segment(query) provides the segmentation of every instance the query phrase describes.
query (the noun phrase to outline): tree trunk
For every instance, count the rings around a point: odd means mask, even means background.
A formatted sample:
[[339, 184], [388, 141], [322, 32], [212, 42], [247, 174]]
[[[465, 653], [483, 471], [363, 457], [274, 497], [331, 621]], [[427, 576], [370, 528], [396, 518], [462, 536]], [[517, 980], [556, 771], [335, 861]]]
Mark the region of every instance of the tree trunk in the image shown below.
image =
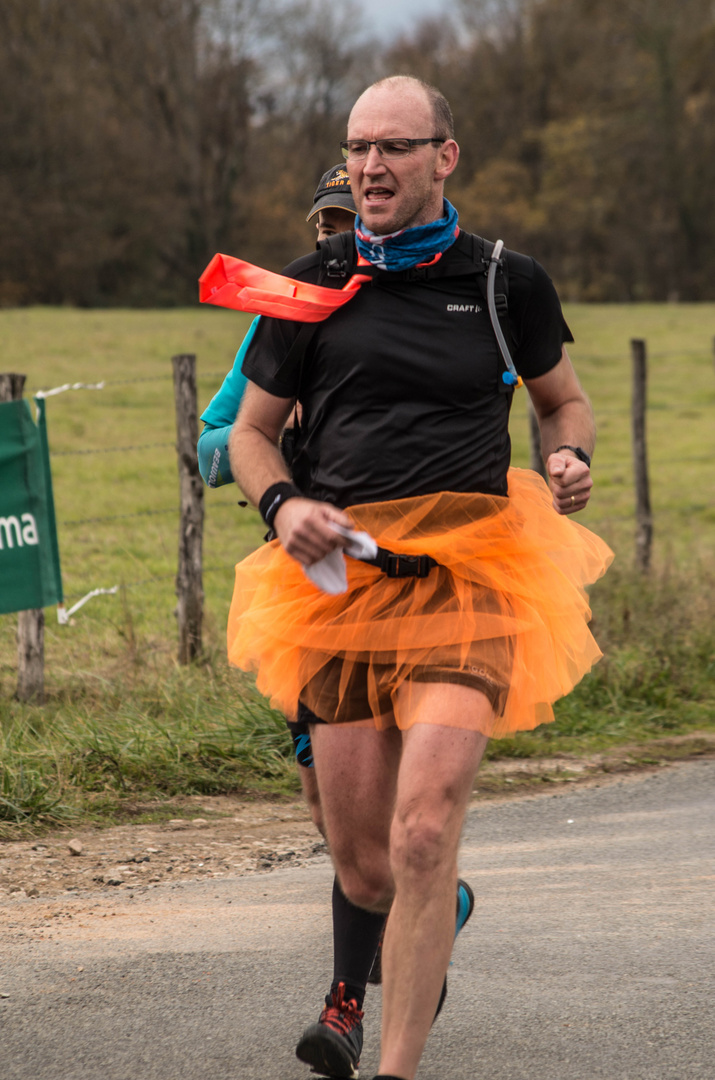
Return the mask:
[[178, 568], [176, 582], [178, 627], [179, 631], [179, 663], [186, 665], [200, 656], [202, 647], [203, 590], [202, 583], [202, 554], [204, 503], [203, 482], [199, 473], [197, 448], [198, 434], [198, 420], [196, 374], [196, 357], [192, 354], [183, 354], [172, 357], [177, 427], [177, 447], [180, 487], [181, 515], [180, 520]]
[[646, 424], [646, 382], [647, 376], [646, 341], [639, 339], [631, 339], [631, 346], [633, 370], [632, 421], [634, 472], [636, 495], [636, 529], [635, 556], [636, 568], [642, 573], [647, 573], [650, 568], [653, 530], [647, 461]]

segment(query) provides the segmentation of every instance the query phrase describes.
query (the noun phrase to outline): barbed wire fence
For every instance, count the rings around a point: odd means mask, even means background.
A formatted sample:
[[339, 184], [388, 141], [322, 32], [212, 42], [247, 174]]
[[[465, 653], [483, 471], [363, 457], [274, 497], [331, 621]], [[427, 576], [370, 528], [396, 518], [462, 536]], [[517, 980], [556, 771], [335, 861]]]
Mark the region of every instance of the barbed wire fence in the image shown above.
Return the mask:
[[[153, 575], [122, 583], [122, 589], [141, 588], [150, 584], [174, 579], [177, 599], [178, 662], [188, 665], [202, 654], [203, 574], [233, 569], [233, 563], [203, 566], [204, 488], [198, 465], [198, 398], [195, 354], [179, 354], [172, 358], [172, 374], [103, 380], [95, 383], [74, 382], [38, 392], [33, 396], [47, 398], [71, 391], [99, 391], [123, 385], [173, 380], [177, 439], [142, 443], [52, 451], [51, 458], [66, 458], [174, 448], [177, 453], [180, 492], [179, 505], [139, 510], [129, 513], [96, 515], [66, 519], [58, 515], [58, 524], [67, 528], [160, 516], [179, 515], [179, 553], [176, 573]], [[635, 564], [642, 574], [650, 569], [654, 528], [651, 508], [646, 429], [647, 348], [644, 339], [631, 340], [632, 391], [630, 408], [635, 495]], [[40, 702], [44, 693], [44, 612], [40, 609], [18, 613], [18, 699]], [[67, 626], [72, 616], [94, 597], [117, 594], [120, 584], [97, 587], [77, 596], [71, 606], [58, 605], [58, 622]], [[530, 402], [528, 408], [530, 467], [545, 475], [538, 424]], [[0, 389], [14, 387], [16, 396], [22, 396], [23, 376], [0, 376]], [[695, 462], [711, 461], [712, 454], [691, 455], [684, 460]], [[203, 372], [201, 380], [222, 379], [226, 372]], [[602, 410], [600, 415], [627, 415], [628, 409]], [[653, 352], [650, 359], [668, 358], [672, 353]], [[599, 462], [599, 468], [609, 468], [609, 462]], [[687, 353], [702, 357], [702, 350]], [[612, 467], [622, 467], [622, 462], [610, 463]], [[715, 341], [713, 337], [713, 361], [715, 365]], [[229, 508], [232, 504], [215, 504]]]
[[[175, 370], [173, 377], [176, 398], [177, 377], [180, 387], [181, 410], [177, 407], [177, 431], [188, 429], [196, 438], [186, 446], [178, 447], [177, 440], [127, 444], [115, 446], [51, 451], [51, 458], [87, 457], [95, 455], [116, 454], [170, 448], [188, 457], [190, 469], [196, 454], [196, 443], [198, 439], [198, 377], [196, 371], [196, 358], [194, 354], [182, 354], [172, 359], [172, 363], [182, 360], [178, 376]], [[162, 508], [137, 510], [129, 513], [86, 516], [79, 518], [58, 518], [58, 524], [64, 527], [77, 527], [90, 524], [105, 524], [137, 518], [179, 515], [182, 507], [176, 504]], [[110, 379], [95, 383], [68, 383], [50, 390], [36, 392], [35, 396], [44, 398], [75, 390], [103, 390], [118, 386], [152, 382], [168, 382], [173, 375], [163, 374], [126, 379]], [[62, 606], [58, 612], [58, 621], [64, 625], [68, 624], [70, 617], [90, 599], [100, 595], [115, 594], [119, 589], [118, 584], [107, 588], [98, 588], [80, 596], [69, 610]], [[139, 588], [152, 583], [176, 579], [176, 573], [169, 573], [122, 582], [122, 589]], [[233, 563], [214, 566], [201, 566], [202, 574], [232, 569]], [[202, 380], [222, 379], [227, 372], [202, 372]], [[198, 488], [200, 499], [204, 491]], [[198, 462], [196, 458], [196, 469], [198, 473]]]
[[[58, 511], [57, 518], [59, 526], [73, 527], [171, 515], [178, 517], [179, 549], [176, 574], [156, 575], [122, 582], [121, 589], [139, 588], [155, 582], [174, 579], [177, 602], [175, 611], [179, 636], [178, 661], [188, 665], [202, 653], [203, 574], [232, 568], [232, 564], [203, 567], [204, 485], [199, 473], [197, 448], [198, 434], [198, 398], [195, 354], [180, 354], [172, 358], [172, 374], [92, 382], [75, 382], [36, 392], [34, 398], [49, 398], [71, 391], [100, 391], [122, 385], [173, 380], [177, 440], [51, 451], [50, 458], [67, 458], [172, 448], [176, 449], [179, 480], [179, 501], [173, 505], [118, 514], [96, 514], [65, 519]], [[44, 609], [30, 609], [18, 613], [18, 678], [16, 698], [41, 704], [44, 698]], [[73, 604], [58, 604], [58, 623], [69, 626], [71, 616], [96, 596], [117, 594], [121, 586], [113, 583], [95, 588], [69, 599]], [[0, 400], [23, 396], [25, 375], [0, 375]], [[225, 372], [202, 372], [202, 379], [217, 379], [225, 377]]]

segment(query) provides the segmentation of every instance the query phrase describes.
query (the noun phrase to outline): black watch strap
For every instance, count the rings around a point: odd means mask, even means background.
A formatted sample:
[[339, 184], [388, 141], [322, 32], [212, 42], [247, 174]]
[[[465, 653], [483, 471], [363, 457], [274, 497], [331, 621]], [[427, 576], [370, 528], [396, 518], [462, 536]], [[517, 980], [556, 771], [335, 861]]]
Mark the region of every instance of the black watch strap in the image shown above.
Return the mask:
[[567, 444], [562, 444], [555, 452], [565, 449], [572, 451], [576, 456], [580, 460], [586, 464], [590, 469], [591, 463], [591, 456], [580, 447]]

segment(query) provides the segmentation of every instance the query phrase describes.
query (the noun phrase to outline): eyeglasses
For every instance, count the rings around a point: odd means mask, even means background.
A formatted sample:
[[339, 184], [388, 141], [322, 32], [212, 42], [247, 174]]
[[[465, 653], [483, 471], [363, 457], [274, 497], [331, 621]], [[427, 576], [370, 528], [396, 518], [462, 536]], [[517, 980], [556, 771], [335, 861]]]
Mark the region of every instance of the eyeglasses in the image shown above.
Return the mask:
[[373, 141], [352, 139], [340, 143], [343, 156], [346, 160], [360, 160], [367, 157], [371, 146], [375, 146], [381, 156], [389, 158], [399, 158], [409, 155], [414, 147], [434, 143], [442, 144], [448, 140], [445, 138], [431, 138], [417, 139], [399, 138], [371, 140]]

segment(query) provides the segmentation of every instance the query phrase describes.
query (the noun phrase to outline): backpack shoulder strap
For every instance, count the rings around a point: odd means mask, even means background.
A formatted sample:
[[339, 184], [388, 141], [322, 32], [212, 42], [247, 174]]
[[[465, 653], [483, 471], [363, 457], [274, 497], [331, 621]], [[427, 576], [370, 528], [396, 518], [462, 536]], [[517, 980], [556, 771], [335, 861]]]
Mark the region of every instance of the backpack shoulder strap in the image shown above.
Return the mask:
[[288, 381], [296, 370], [302, 371], [302, 366], [308, 346], [320, 323], [302, 323], [284, 359], [276, 373], [275, 378], [280, 381]]
[[[461, 231], [456, 242], [462, 252], [469, 257], [475, 267], [477, 275], [477, 285], [485, 307], [488, 311], [487, 280], [490, 260], [495, 244], [480, 236]], [[509, 316], [509, 282], [508, 251], [504, 249], [497, 267], [495, 283], [495, 302], [499, 326], [506, 342], [509, 353], [513, 356], [517, 343], [512, 321]]]
[[334, 234], [318, 244], [321, 255], [320, 268], [318, 280], [318, 285], [333, 284], [337, 286], [338, 282], [334, 279], [346, 279], [354, 269], [356, 258], [356, 251], [353, 231], [347, 231]]
[[[347, 278], [355, 259], [355, 251], [352, 232], [336, 233], [317, 245], [321, 255], [317, 284], [322, 285], [326, 283], [326, 279], [333, 279], [332, 284], [336, 287], [340, 287], [338, 280]], [[296, 404], [299, 397], [304, 363], [308, 348], [321, 324], [317, 323], [303, 323], [298, 332], [275, 376], [278, 380], [289, 381], [297, 370], [298, 380], [296, 395]], [[296, 438], [301, 434], [296, 407], [294, 418], [294, 426]]]
[[[354, 258], [354, 249], [351, 232], [335, 234], [318, 244], [320, 255], [320, 264], [316, 284], [323, 286], [328, 278], [328, 286], [340, 287], [338, 279], [347, 278]], [[302, 373], [303, 362], [309, 345], [321, 323], [303, 323], [276, 374], [277, 379], [288, 381], [296, 370]]]

